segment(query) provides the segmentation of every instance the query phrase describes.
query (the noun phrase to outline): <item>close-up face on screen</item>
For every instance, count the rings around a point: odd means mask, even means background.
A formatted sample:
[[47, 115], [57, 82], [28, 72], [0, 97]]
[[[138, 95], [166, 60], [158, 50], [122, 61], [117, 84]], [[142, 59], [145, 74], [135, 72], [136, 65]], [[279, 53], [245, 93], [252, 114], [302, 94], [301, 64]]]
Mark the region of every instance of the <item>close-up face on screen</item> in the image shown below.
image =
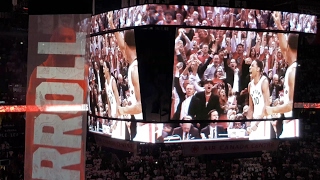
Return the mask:
[[174, 77], [172, 93], [173, 95], [171, 120], [182, 120], [186, 117], [190, 117], [193, 120], [208, 120], [213, 119], [209, 112], [214, 110], [218, 113], [217, 120], [273, 119], [274, 118], [279, 118], [284, 115], [285, 118], [293, 118], [292, 110], [293, 106], [295, 75], [298, 41], [298, 34], [290, 34], [266, 32], [202, 29], [195, 28], [177, 29], [177, 35], [175, 41], [175, 50]]
[[88, 61], [89, 67], [89, 98], [88, 96], [89, 113], [91, 116], [88, 121], [89, 125], [89, 130], [101, 133], [122, 139], [130, 139], [130, 137], [125, 135], [127, 133], [133, 132], [125, 128], [130, 126], [127, 122], [112, 120], [113, 119], [126, 119], [135, 121], [139, 121], [143, 120], [140, 93], [140, 88], [138, 70], [138, 64], [136, 51], [134, 30], [128, 30], [117, 32], [90, 37], [90, 57]]
[[[295, 28], [290, 24], [292, 17], [308, 17], [310, 23], [313, 16], [306, 16], [299, 14], [249, 9], [198, 6], [152, 5], [143, 5], [122, 9], [94, 16], [95, 20], [92, 24], [96, 27], [95, 33], [113, 29], [145, 25], [182, 25], [186, 28], [177, 28], [174, 43], [174, 56], [172, 94], [170, 120], [189, 120], [190, 123], [175, 124], [171, 123], [161, 124], [144, 123], [133, 121], [129, 122], [113, 120], [113, 118], [143, 120], [140, 96], [140, 88], [135, 88], [139, 82], [133, 78], [140, 76], [131, 74], [129, 58], [137, 52], [127, 46], [126, 30], [122, 31], [93, 36], [90, 39], [89, 80], [89, 111], [90, 117], [88, 121], [90, 131], [120, 139], [142, 142], [167, 142], [189, 140], [197, 140], [202, 141], [206, 139], [233, 140], [240, 137], [240, 140], [259, 140], [277, 138], [299, 137], [299, 120], [289, 120], [295, 119], [293, 111], [294, 95], [299, 35], [294, 33], [266, 32], [257, 31], [254, 29], [293, 31], [301, 32], [306, 26], [295, 23]], [[234, 28], [234, 30], [218, 29], [208, 29], [203, 26]], [[208, 123], [194, 123], [194, 120], [208, 120]], [[214, 121], [225, 120], [220, 122], [209, 122]], [[289, 14], [291, 19], [286, 19]], [[244, 28], [253, 30], [243, 30]]]

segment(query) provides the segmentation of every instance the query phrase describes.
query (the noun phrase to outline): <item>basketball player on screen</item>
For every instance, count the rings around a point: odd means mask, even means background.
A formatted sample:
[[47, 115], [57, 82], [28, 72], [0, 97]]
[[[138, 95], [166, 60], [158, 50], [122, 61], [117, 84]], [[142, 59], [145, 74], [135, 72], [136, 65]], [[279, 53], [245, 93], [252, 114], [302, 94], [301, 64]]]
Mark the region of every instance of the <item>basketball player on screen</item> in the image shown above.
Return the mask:
[[[267, 106], [266, 109], [266, 114], [271, 115], [277, 113], [284, 114], [285, 117], [288, 118], [292, 117], [293, 100], [295, 83], [295, 78], [297, 63], [296, 63], [298, 44], [298, 34], [289, 34], [287, 40], [286, 39], [285, 34], [281, 33], [277, 33], [282, 54], [284, 54], [285, 60], [288, 64], [287, 70], [285, 74], [284, 87], [284, 93], [283, 102], [278, 105], [273, 107]], [[295, 121], [291, 122], [290, 120], [285, 120], [283, 123], [283, 133], [279, 132], [278, 136], [283, 137], [294, 137], [294, 131], [295, 133], [294, 125]], [[281, 24], [281, 12], [273, 12], [273, 18], [276, 25], [279, 30], [284, 30]]]
[[269, 83], [267, 77], [263, 75], [263, 71], [264, 67], [263, 62], [259, 60], [254, 60], [251, 64], [249, 71], [252, 81], [248, 84], [249, 98], [249, 102], [248, 119], [255, 119], [258, 121], [252, 121], [250, 128], [248, 128], [249, 134], [250, 132], [249, 139], [266, 139], [270, 138], [271, 126], [270, 122], [260, 121], [260, 120], [264, 119], [266, 115], [265, 111], [265, 107], [270, 104], [270, 100]]
[[[103, 66], [103, 70], [106, 81], [105, 83], [106, 93], [108, 105], [108, 117], [111, 118], [119, 118], [117, 109], [120, 104], [119, 93], [118, 95], [117, 85], [115, 79], [111, 74], [110, 70], [111, 70], [110, 64], [108, 62], [104, 62]], [[114, 122], [111, 129], [113, 131], [116, 129], [118, 121], [114, 121]]]
[[[143, 120], [142, 109], [140, 94], [140, 88], [138, 70], [137, 58], [135, 41], [135, 37], [134, 30], [125, 30], [123, 38], [119, 32], [115, 32], [116, 39], [121, 52], [124, 56], [124, 59], [128, 62], [129, 66], [128, 71], [128, 86], [130, 95], [127, 99], [128, 103], [125, 107], [118, 106], [118, 115], [131, 115], [131, 119], [133, 120], [128, 127], [130, 130], [130, 138], [132, 141], [135, 136], [137, 131], [135, 127], [135, 120]], [[111, 29], [115, 29], [113, 21], [113, 13], [109, 11], [108, 16], [108, 21]]]
[[108, 116], [112, 118], [118, 118], [118, 114], [117, 109], [120, 104], [119, 96], [115, 79], [114, 78], [111, 74], [110, 69], [110, 65], [108, 62], [104, 62], [103, 69], [106, 81], [105, 84], [107, 97], [108, 107]]

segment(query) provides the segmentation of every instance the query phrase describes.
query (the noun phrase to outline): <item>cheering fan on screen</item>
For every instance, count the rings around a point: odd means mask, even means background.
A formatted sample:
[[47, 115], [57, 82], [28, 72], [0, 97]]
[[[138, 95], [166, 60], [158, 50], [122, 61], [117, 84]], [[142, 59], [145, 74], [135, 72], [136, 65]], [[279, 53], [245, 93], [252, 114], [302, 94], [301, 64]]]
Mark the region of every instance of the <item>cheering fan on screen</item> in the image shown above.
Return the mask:
[[115, 78], [111, 75], [110, 70], [110, 65], [108, 62], [104, 62], [103, 69], [105, 77], [105, 86], [108, 103], [108, 116], [112, 118], [119, 118], [118, 112], [117, 111], [117, 107], [120, 106], [120, 100], [117, 88], [117, 86]]
[[198, 120], [206, 120], [208, 114], [211, 110], [216, 109], [218, 113], [222, 113], [223, 111], [223, 110], [220, 105], [219, 98], [219, 96], [214, 93], [213, 94], [213, 89], [215, 89], [215, 87], [213, 81], [210, 79], [208, 79], [204, 81], [204, 91], [195, 93], [195, 97], [199, 99], [197, 107], [198, 109], [199, 110], [195, 112], [198, 114], [191, 114]]
[[[231, 110], [238, 114], [244, 113], [247, 120], [254, 119], [254, 122], [248, 124], [248, 132], [251, 134], [249, 139], [267, 139], [274, 135], [273, 131], [280, 133], [281, 129], [276, 127], [278, 123], [273, 122], [274, 129], [269, 121], [264, 122], [263, 119], [278, 118], [283, 111], [275, 111], [270, 114], [270, 110], [276, 110], [282, 107], [286, 98], [281, 95], [293, 90], [292, 78], [289, 74], [295, 75], [292, 67], [287, 69], [287, 62], [294, 61], [296, 54], [293, 50], [298, 44], [292, 40], [299, 36], [291, 34], [285, 40], [286, 33], [281, 33], [233, 30], [209, 29], [201, 27], [197, 28], [193, 28], [194, 33], [193, 37], [185, 36], [181, 37], [181, 32], [187, 31], [183, 29], [177, 29], [176, 41], [174, 60], [174, 66], [182, 67], [174, 72], [174, 85], [173, 92], [175, 96], [172, 107], [174, 114], [180, 114], [179, 109], [179, 101], [184, 100], [184, 97], [178, 96], [181, 91], [186, 93], [186, 87], [192, 85], [195, 90], [194, 96], [198, 101], [197, 106], [189, 106], [188, 115], [191, 115], [193, 119], [202, 120], [207, 119], [207, 113], [215, 108], [218, 111], [220, 120], [228, 120], [227, 112]], [[264, 12], [259, 15], [259, 25], [262, 25], [266, 17]], [[272, 81], [286, 74], [287, 79], [285, 83], [281, 81], [276, 82]], [[287, 85], [290, 89], [282, 91], [279, 87], [286, 86], [286, 83], [291, 83]], [[189, 42], [191, 42], [192, 49], [183, 49]], [[298, 131], [291, 126], [289, 132], [294, 132]], [[276, 92], [273, 91], [276, 84]], [[285, 102], [289, 102], [289, 96]]]

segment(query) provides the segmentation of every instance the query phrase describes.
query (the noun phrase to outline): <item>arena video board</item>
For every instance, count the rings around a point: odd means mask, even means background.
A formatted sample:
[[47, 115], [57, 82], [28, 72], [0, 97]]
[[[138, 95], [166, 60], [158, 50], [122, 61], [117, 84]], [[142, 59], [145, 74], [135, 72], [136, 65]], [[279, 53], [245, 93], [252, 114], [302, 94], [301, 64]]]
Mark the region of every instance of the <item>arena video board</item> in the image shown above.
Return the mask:
[[[179, 69], [178, 80], [176, 77], [178, 71], [174, 71], [173, 86], [173, 100], [171, 104], [171, 113], [168, 119], [175, 120], [192, 120], [186, 128], [190, 130], [194, 126], [198, 131], [198, 135], [192, 136], [186, 136], [177, 131], [173, 133], [174, 128], [183, 129], [181, 125], [175, 121], [163, 124], [151, 123], [152, 119], [146, 118], [144, 110], [143, 113], [144, 120], [148, 121], [149, 123], [139, 123], [138, 126], [135, 120], [132, 127], [128, 121], [126, 125], [122, 125], [122, 129], [127, 135], [118, 136], [109, 132], [113, 123], [102, 127], [105, 117], [101, 116], [103, 114], [107, 115], [108, 112], [100, 113], [100, 116], [94, 116], [90, 117], [92, 125], [91, 131], [103, 135], [123, 139], [141, 142], [174, 142], [188, 140], [202, 140], [207, 139], [232, 140], [236, 137], [244, 137], [239, 139], [248, 140], [271, 139], [275, 137], [299, 137], [299, 120], [290, 120], [295, 118], [289, 113], [292, 109], [294, 88], [290, 88], [291, 97], [289, 98], [289, 91], [284, 91], [283, 86], [286, 72], [287, 64], [284, 53], [289, 47], [280, 48], [280, 39], [289, 38], [288, 30], [284, 23], [282, 12], [270, 12], [267, 21], [278, 29], [265, 28], [261, 29], [251, 27], [252, 31], [248, 31], [249, 27], [243, 27], [242, 32], [240, 27], [236, 26], [217, 28], [217, 27], [209, 29], [209, 26], [201, 26], [172, 24], [172, 29], [178, 26], [185, 28], [177, 29], [177, 35], [175, 40], [169, 40], [174, 47], [174, 64], [173, 69]], [[224, 108], [220, 106], [220, 98], [213, 104], [217, 108], [211, 109], [206, 113], [190, 114], [185, 110], [185, 116], [181, 116], [181, 109], [177, 111], [179, 105], [182, 106], [182, 102], [179, 95], [176, 90], [175, 85], [182, 87], [180, 92], [186, 93], [186, 85], [195, 80], [196, 80], [198, 90], [203, 92], [204, 88], [201, 86], [204, 82], [213, 86], [217, 83], [215, 93], [219, 92], [227, 97], [223, 100], [227, 103]], [[197, 65], [194, 63], [202, 60], [204, 63], [208, 57], [199, 58], [202, 54], [203, 44], [207, 44], [207, 50], [217, 52], [222, 58], [220, 77], [214, 81], [215, 78], [203, 80], [203, 78], [189, 78], [186, 74], [192, 73], [191, 66]], [[268, 87], [264, 90], [269, 93], [268, 98], [263, 98], [267, 105], [270, 100], [270, 106], [267, 111], [258, 115], [254, 112], [254, 119], [252, 113], [254, 110], [247, 101], [249, 100], [248, 85], [251, 80], [251, 75], [258, 71], [264, 74], [263, 79], [268, 79]], [[121, 10], [101, 14], [101, 20], [96, 21], [96, 19], [92, 21], [91, 38], [102, 36], [113, 36], [106, 34], [114, 33], [114, 29], [129, 29], [141, 25], [125, 25], [126, 20], [120, 20], [116, 14], [122, 14]], [[207, 135], [203, 136], [201, 130], [209, 124], [216, 124], [220, 124], [223, 128], [219, 130], [221, 136], [211, 134], [211, 138]], [[238, 67], [238, 78], [234, 78], [231, 69], [236, 67], [240, 63], [247, 67], [246, 76], [241, 73], [243, 69]], [[290, 135], [280, 135], [279, 127], [286, 126], [287, 122], [291, 122]], [[281, 120], [283, 112], [278, 112], [282, 107], [285, 98], [287, 111], [285, 123]], [[293, 48], [298, 45], [298, 34], [292, 33], [293, 40], [290, 41]], [[259, 62], [261, 67], [257, 67], [255, 72], [251, 73], [250, 67], [252, 62]], [[229, 88], [235, 103], [231, 103], [232, 107], [228, 103]], [[242, 56], [238, 58], [234, 56], [241, 51], [236, 45], [242, 44]], [[197, 120], [213, 120], [215, 123], [196, 123]], [[133, 137], [143, 133], [147, 132], [142, 139]], [[193, 58], [198, 57], [199, 61], [189, 60], [191, 53]], [[209, 71], [206, 75], [215, 77], [216, 74]], [[289, 73], [293, 74], [291, 79], [295, 80], [295, 73]], [[241, 98], [236, 96], [241, 94], [240, 89], [243, 90]], [[206, 110], [209, 108], [199, 108], [196, 104], [197, 109]], [[237, 100], [244, 102], [238, 106]], [[230, 122], [216, 122], [220, 120], [226, 120]], [[223, 72], [225, 67], [231, 71]], [[100, 119], [98, 123], [92, 123], [96, 121], [95, 118]], [[253, 101], [258, 105], [256, 96]], [[155, 6], [161, 9], [158, 5], [146, 5], [149, 6]], [[294, 87], [294, 83], [290, 83], [290, 87]], [[180, 52], [180, 50], [184, 51], [187, 48], [188, 52]], [[181, 55], [179, 62], [177, 54]], [[110, 23], [111, 13], [113, 21]], [[140, 76], [140, 85], [143, 83]], [[235, 80], [237, 85], [233, 88]], [[215, 54], [212, 52], [212, 60]], [[255, 54], [255, 56], [249, 56], [249, 54]], [[190, 68], [184, 68], [189, 64]], [[232, 60], [231, 67], [228, 65]], [[215, 117], [210, 119], [208, 114], [213, 117]], [[134, 9], [130, 8], [133, 14]], [[273, 15], [277, 16], [276, 21]], [[210, 67], [214, 66], [209, 62]], [[134, 24], [132, 20], [129, 24]], [[240, 76], [245, 77], [240, 80]], [[249, 122], [244, 122], [247, 118]], [[235, 125], [229, 121], [234, 121]], [[129, 135], [129, 131], [134, 133]], [[141, 98], [142, 103], [145, 100]], [[241, 129], [233, 131], [232, 129]], [[143, 92], [140, 97], [144, 96]], [[278, 119], [281, 124], [277, 123]], [[186, 83], [181, 82], [182, 79]], [[259, 13], [266, 13], [262, 11]], [[155, 23], [154, 25], [162, 23]], [[228, 30], [230, 28], [235, 30]]]
[[91, 15], [67, 14], [69, 15], [30, 15], [29, 19], [28, 62], [28, 86], [25, 112], [26, 110], [25, 159], [25, 174], [24, 179], [85, 179], [86, 128], [86, 120], [87, 110], [86, 106], [87, 92], [87, 70], [85, 62], [87, 26], [89, 22], [85, 20]]
[[[175, 121], [164, 123], [152, 123], [147, 119], [148, 123], [138, 123], [139, 125], [134, 121], [129, 122], [117, 121], [112, 121], [117, 124], [122, 124], [122, 130], [125, 134], [121, 136], [117, 135], [119, 131], [115, 131], [110, 133], [109, 129], [113, 126], [112, 122], [108, 128], [105, 124], [105, 131], [103, 127], [103, 121], [110, 122], [102, 117], [97, 117], [96, 123], [91, 125], [90, 131], [100, 135], [112, 137], [120, 139], [132, 140], [137, 142], [164, 143], [191, 142], [224, 141], [255, 140], [261, 140], [272, 139], [280, 136], [280, 138], [299, 137], [299, 120], [293, 120], [291, 121], [287, 119], [283, 121], [280, 117], [272, 120], [267, 120], [263, 121], [251, 119], [245, 122], [248, 115], [248, 106], [243, 105], [241, 110], [235, 109], [233, 109], [223, 115], [219, 115], [219, 113], [213, 109], [210, 113], [210, 119], [206, 118], [207, 122], [201, 121], [203, 122], [198, 123], [193, 119], [197, 119], [189, 115], [185, 116], [182, 120], [191, 120], [193, 122], [180, 124], [179, 122]], [[175, 108], [179, 105], [178, 96], [174, 96], [171, 110]], [[216, 135], [210, 133], [215, 126], [219, 127]], [[282, 125], [286, 131], [280, 135]], [[183, 135], [183, 132], [188, 132], [193, 131], [187, 135]], [[92, 116], [90, 122], [95, 122]], [[130, 137], [129, 131], [133, 132]], [[175, 113], [171, 113], [172, 117], [173, 117]], [[230, 119], [226, 119], [227, 114]], [[228, 120], [230, 122], [223, 121], [224, 120]], [[177, 60], [175, 65], [178, 65]], [[183, 84], [178, 83], [183, 87]], [[212, 123], [209, 122], [211, 119]]]
[[[159, 25], [188, 26], [193, 27], [198, 26], [209, 27], [236, 28], [264, 30], [280, 30], [278, 26], [274, 22], [272, 15], [275, 11], [251, 9], [222, 7], [204, 6], [178, 5], [147, 4], [145, 5], [140, 5], [112, 11], [113, 13], [113, 23], [117, 29], [141, 26], [154, 25]], [[306, 33], [316, 34], [317, 30], [317, 16], [313, 15], [285, 12], [278, 12], [282, 15], [280, 21], [284, 31], [290, 31]], [[108, 12], [92, 16], [91, 23], [91, 34], [99, 33], [105, 31], [111, 30], [106, 15], [107, 17]]]

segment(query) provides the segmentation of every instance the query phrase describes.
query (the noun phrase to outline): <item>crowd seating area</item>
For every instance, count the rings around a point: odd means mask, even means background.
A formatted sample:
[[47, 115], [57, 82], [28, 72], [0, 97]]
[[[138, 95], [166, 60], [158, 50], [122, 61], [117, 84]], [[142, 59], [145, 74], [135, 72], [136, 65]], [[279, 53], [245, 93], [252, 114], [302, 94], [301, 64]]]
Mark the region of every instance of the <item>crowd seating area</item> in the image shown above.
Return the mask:
[[24, 160], [24, 154], [25, 124], [24, 113], [7, 113], [5, 114], [0, 114], [0, 180], [23, 180]]
[[[194, 157], [184, 156], [180, 145], [169, 145], [159, 144], [157, 145], [145, 144], [140, 147], [137, 154], [133, 154], [96, 145], [93, 138], [88, 138], [88, 144], [87, 155], [88, 157], [86, 175], [88, 180], [99, 179], [153, 179], [158, 180], [167, 179], [182, 180], [187, 179], [202, 180], [213, 179], [219, 180], [230, 179], [234, 180], [241, 179], [255, 179], [259, 180], [270, 179], [320, 179], [320, 137], [316, 130], [319, 125], [315, 120], [309, 119], [302, 125], [303, 137], [299, 139], [285, 140], [281, 141], [277, 150], [273, 152], [252, 153], [247, 157], [240, 157], [241, 155], [231, 155], [225, 154], [220, 156], [202, 155]], [[311, 113], [310, 117], [314, 117], [315, 113]], [[313, 128], [310, 128], [311, 123]]]
[[27, 71], [27, 36], [22, 36], [12, 37], [4, 35], [0, 35], [0, 74], [1, 72], [0, 79], [0, 104], [9, 104], [22, 105], [26, 104], [25, 99], [27, 81], [26, 77]]

